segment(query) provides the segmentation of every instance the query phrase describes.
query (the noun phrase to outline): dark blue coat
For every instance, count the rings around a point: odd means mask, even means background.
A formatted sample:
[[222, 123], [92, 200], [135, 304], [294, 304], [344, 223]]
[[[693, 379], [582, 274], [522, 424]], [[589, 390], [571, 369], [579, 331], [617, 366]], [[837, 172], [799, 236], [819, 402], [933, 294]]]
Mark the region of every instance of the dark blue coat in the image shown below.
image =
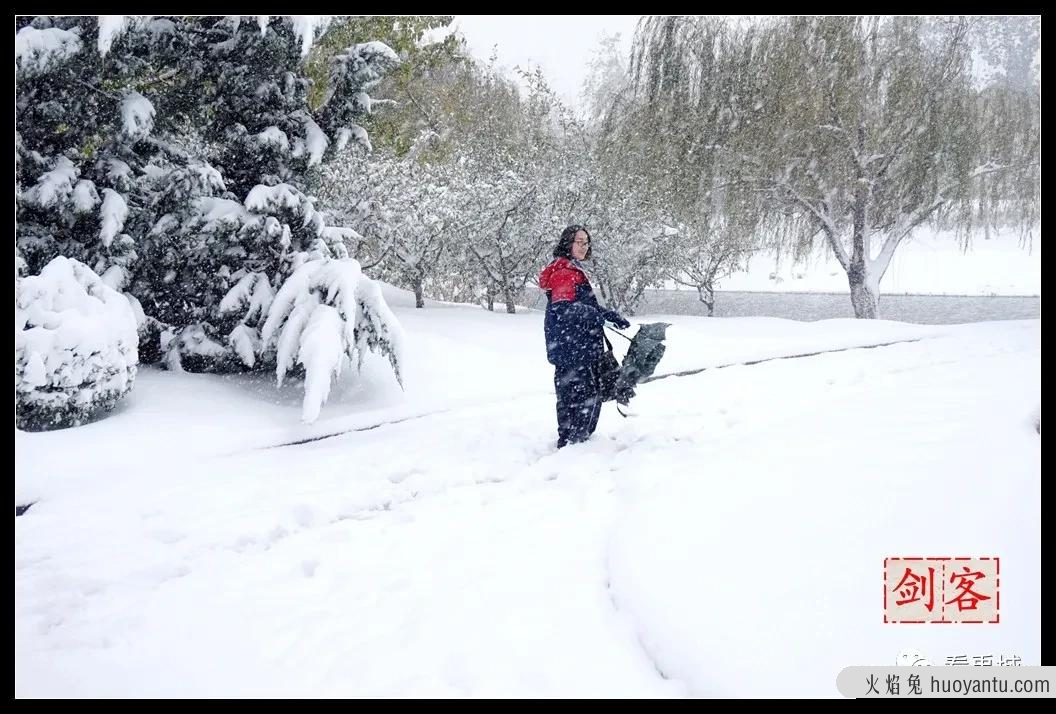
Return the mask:
[[548, 295], [544, 326], [548, 361], [558, 367], [567, 367], [591, 365], [597, 361], [604, 351], [603, 326], [607, 313], [598, 303], [586, 275], [576, 261], [561, 257], [556, 259], [543, 270], [539, 279], [539, 285]]

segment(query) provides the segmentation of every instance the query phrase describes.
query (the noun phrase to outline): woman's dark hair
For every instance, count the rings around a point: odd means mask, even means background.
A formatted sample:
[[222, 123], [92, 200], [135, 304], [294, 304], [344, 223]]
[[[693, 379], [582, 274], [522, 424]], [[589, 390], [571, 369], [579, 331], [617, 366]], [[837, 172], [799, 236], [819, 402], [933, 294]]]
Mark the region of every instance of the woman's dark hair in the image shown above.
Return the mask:
[[564, 258], [572, 259], [572, 245], [576, 235], [580, 231], [587, 233], [588, 247], [586, 255], [584, 259], [591, 259], [592, 248], [589, 244], [591, 237], [589, 232], [585, 226], [575, 224], [567, 227], [563, 230], [559, 241], [552, 252], [555, 258], [565, 257]]

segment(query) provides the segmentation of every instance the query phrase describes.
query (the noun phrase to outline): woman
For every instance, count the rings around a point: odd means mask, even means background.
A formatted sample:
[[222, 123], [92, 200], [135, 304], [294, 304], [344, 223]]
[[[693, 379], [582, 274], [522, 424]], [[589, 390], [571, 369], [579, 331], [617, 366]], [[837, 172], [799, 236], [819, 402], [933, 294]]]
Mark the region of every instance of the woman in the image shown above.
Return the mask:
[[596, 365], [604, 350], [602, 325], [607, 320], [620, 329], [630, 328], [630, 322], [615, 311], [604, 309], [599, 305], [580, 262], [591, 257], [590, 233], [582, 226], [573, 225], [566, 228], [553, 252], [554, 260], [540, 273], [539, 284], [548, 296], [544, 325], [548, 361], [555, 366], [555, 388], [557, 396], [558, 447], [587, 440], [596, 429], [601, 406], [599, 377]]

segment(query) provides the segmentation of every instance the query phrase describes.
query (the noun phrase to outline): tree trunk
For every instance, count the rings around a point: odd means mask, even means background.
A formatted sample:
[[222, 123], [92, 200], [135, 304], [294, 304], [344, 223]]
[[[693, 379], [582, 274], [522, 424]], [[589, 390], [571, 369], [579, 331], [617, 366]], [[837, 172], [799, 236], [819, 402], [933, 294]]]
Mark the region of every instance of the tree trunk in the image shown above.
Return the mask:
[[414, 289], [416, 301], [416, 308], [424, 308], [423, 279], [421, 276], [414, 279]]
[[[870, 251], [870, 239], [868, 215], [869, 211], [869, 203], [872, 197], [871, 190], [863, 179], [863, 173], [860, 165], [856, 171], [857, 184], [855, 192], [852, 243], [853, 248], [849, 261], [847, 272], [852, 304], [857, 319], [876, 319], [878, 315], [878, 280], [874, 282], [868, 272]], [[864, 155], [864, 128], [860, 125], [858, 131], [858, 155]]]
[[991, 226], [990, 207], [986, 190], [987, 176], [980, 176], [980, 190], [981, 214], [984, 230], [984, 240], [991, 240], [990, 224]]
[[503, 290], [506, 306], [506, 312], [509, 314], [515, 314], [516, 310], [515, 303], [515, 296], [512, 288], [508, 285], [504, 285]]
[[697, 286], [699, 298], [704, 305], [706, 306], [708, 311], [707, 316], [711, 318], [714, 314], [714, 291], [711, 285], [699, 285]]
[[878, 288], [872, 285], [868, 275], [864, 263], [855, 261], [851, 266], [847, 273], [851, 295], [851, 299], [856, 318], [863, 319], [877, 319], [879, 315], [878, 303], [880, 298]]

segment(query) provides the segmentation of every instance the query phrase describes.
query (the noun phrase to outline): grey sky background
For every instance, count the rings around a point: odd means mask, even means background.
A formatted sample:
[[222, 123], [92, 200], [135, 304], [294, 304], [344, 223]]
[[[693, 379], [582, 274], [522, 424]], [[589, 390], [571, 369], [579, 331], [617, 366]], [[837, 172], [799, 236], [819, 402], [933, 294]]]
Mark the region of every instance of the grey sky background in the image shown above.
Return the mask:
[[500, 66], [510, 70], [519, 65], [527, 69], [541, 68], [551, 85], [561, 98], [573, 105], [579, 97], [582, 85], [588, 74], [589, 61], [603, 36], [621, 33], [621, 48], [628, 53], [638, 15], [539, 15], [535, 16], [497, 15], [458, 15], [450, 27], [461, 31], [473, 56], [486, 61], [495, 48]]

